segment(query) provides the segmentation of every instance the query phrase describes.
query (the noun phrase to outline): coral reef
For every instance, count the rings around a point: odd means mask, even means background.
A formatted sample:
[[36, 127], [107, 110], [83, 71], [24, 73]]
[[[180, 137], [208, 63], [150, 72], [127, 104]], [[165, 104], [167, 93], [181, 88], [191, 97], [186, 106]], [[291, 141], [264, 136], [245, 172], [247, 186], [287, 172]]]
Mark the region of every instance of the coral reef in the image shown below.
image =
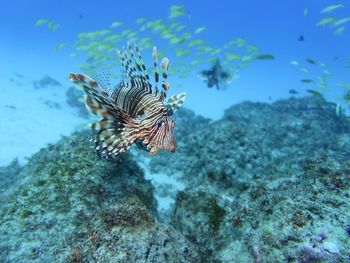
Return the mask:
[[[118, 225], [121, 232], [128, 232], [131, 224], [140, 226], [145, 219], [149, 224], [144, 224], [144, 228], [139, 231], [132, 231], [127, 235], [120, 235], [116, 243], [122, 244], [113, 248], [120, 254], [133, 250], [140, 249], [139, 256], [156, 258], [158, 254], [154, 252], [148, 255], [142, 255], [142, 251], [146, 253], [160, 242], [157, 238], [169, 240], [168, 244], [163, 250], [165, 254], [172, 246], [186, 246], [184, 241], [180, 242], [181, 238], [176, 238], [175, 230], [160, 226], [155, 218], [156, 202], [153, 196], [154, 189], [150, 182], [144, 179], [142, 170], [127, 154], [118, 159], [118, 162], [111, 162], [98, 158], [90, 146], [89, 137], [89, 132], [83, 131], [64, 138], [56, 144], [49, 145], [30, 158], [24, 167], [19, 167], [16, 162], [0, 171], [1, 181], [13, 177], [18, 181], [16, 188], [10, 192], [2, 190], [0, 216], [1, 220], [0, 229], [0, 262], [52, 262], [69, 260], [79, 246], [82, 238], [89, 230], [89, 224], [96, 224], [95, 219], [105, 215], [103, 221], [105, 225]], [[174, 256], [180, 258], [183, 254], [183, 262], [192, 262], [184, 259], [191, 256], [188, 245], [186, 250], [182, 252], [178, 248], [177, 256], [168, 252], [169, 259]], [[139, 233], [154, 233], [154, 239], [145, 239], [143, 243], [136, 243]], [[138, 199], [137, 205], [125, 207], [125, 199]], [[136, 240], [129, 244], [123, 237]], [[102, 234], [104, 238], [116, 233], [106, 233]], [[84, 258], [80, 256], [79, 260], [86, 262]], [[121, 259], [117, 262], [130, 262]], [[122, 219], [117, 220], [116, 216]], [[150, 260], [144, 262], [154, 262]]]
[[78, 261], [82, 258], [84, 262], [186, 262], [199, 262], [197, 257], [193, 252], [192, 245], [188, 242], [173, 228], [163, 224], [159, 224], [154, 218], [140, 202], [138, 198], [125, 198], [119, 205], [110, 208], [95, 216], [90, 222], [86, 231], [80, 235], [81, 242], [78, 249], [70, 255], [69, 261]]
[[[122, 155], [117, 161], [111, 162], [98, 158], [89, 146], [89, 134], [85, 130], [62, 139], [58, 144], [50, 145], [31, 157], [26, 165], [21, 168], [15, 160], [10, 166], [0, 169], [1, 192], [0, 261], [9, 262], [53, 261], [87, 262], [288, 262], [348, 262], [350, 258], [350, 122], [346, 118], [337, 116], [334, 111], [335, 105], [316, 97], [281, 100], [272, 104], [244, 102], [228, 109], [222, 119], [212, 122], [185, 109], [179, 111], [175, 133], [179, 146], [176, 153], [161, 152], [156, 157], [140, 151]], [[174, 205], [166, 211], [158, 211], [156, 198], [174, 198]], [[178, 180], [182, 187], [174, 188]], [[143, 177], [152, 178], [152, 183]], [[157, 181], [157, 174], [162, 179]]]
[[316, 97], [283, 100], [272, 104], [244, 102], [227, 109], [222, 120], [206, 124], [202, 129], [191, 130], [192, 134], [179, 134], [177, 138], [182, 146], [174, 155], [161, 155], [149, 161], [153, 170], [166, 173], [174, 171], [182, 174], [180, 178], [187, 188], [177, 194], [176, 202], [169, 216], [172, 225], [186, 236], [197, 248], [203, 262], [345, 262], [349, 260], [350, 252], [349, 238], [347, 233], [350, 220], [349, 189], [350, 124], [348, 120], [335, 115], [335, 105]]

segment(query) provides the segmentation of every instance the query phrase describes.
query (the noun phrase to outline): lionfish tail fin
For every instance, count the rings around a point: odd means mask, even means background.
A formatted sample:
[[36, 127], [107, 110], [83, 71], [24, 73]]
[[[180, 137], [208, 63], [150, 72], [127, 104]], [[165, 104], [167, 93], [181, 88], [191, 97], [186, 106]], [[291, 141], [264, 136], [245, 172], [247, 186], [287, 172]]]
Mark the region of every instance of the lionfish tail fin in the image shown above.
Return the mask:
[[95, 123], [91, 126], [96, 133], [96, 137], [94, 141], [95, 149], [99, 155], [108, 158], [116, 157], [120, 153], [128, 150], [135, 139], [131, 135], [137, 131], [139, 123], [128, 115], [121, 109], [113, 105], [113, 103], [107, 92], [102, 89], [94, 80], [87, 76], [82, 74], [69, 74], [69, 79], [75, 84], [81, 87], [84, 91], [85, 105], [90, 112], [103, 118], [99, 122]]
[[173, 114], [182, 106], [184, 101], [185, 101], [186, 95], [186, 94], [187, 93], [183, 92], [182, 93], [174, 95], [168, 99], [166, 106], [168, 115], [172, 115]]

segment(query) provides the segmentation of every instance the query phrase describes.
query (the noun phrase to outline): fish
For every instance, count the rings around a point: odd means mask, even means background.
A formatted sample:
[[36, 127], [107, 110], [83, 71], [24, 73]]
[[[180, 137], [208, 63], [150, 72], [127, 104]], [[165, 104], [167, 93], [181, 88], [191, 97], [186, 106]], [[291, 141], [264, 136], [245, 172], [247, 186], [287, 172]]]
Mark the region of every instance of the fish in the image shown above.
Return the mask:
[[196, 39], [194, 40], [193, 40], [188, 43], [188, 47], [192, 48], [191, 47], [200, 45], [204, 43], [204, 40], [202, 39]]
[[137, 46], [128, 43], [127, 47], [122, 49], [118, 52], [121, 65], [122, 77], [116, 88], [106, 90], [101, 87], [95, 80], [84, 74], [78, 73], [70, 73], [68, 77], [75, 85], [83, 89], [85, 104], [87, 108], [91, 113], [100, 117], [99, 121], [92, 124], [91, 128], [95, 132], [94, 147], [98, 155], [107, 159], [116, 159], [118, 155], [126, 151], [135, 143], [140, 149], [148, 152], [154, 156], [159, 150], [164, 150], [174, 152], [176, 149], [176, 142], [174, 136], [174, 130], [175, 122], [171, 117], [182, 105], [186, 97], [185, 92], [172, 96], [165, 102], [170, 85], [167, 80], [167, 75], [169, 63], [169, 59], [165, 57], [161, 61], [162, 75], [161, 90], [158, 88], [160, 76], [158, 69], [158, 54], [156, 46], [153, 48], [154, 76], [154, 85], [152, 85], [141, 55]]
[[124, 23], [119, 21], [115, 21], [117, 22], [113, 22], [110, 26], [112, 28], [114, 28], [122, 26]]
[[136, 21], [137, 24], [141, 24], [145, 22], [146, 21], [148, 20], [145, 18], [138, 18]]
[[340, 20], [335, 21], [333, 25], [336, 27], [344, 24], [350, 21], [350, 17], [345, 17], [347, 18], [338, 19]]
[[180, 17], [186, 15], [185, 9], [184, 5], [173, 5], [172, 7], [171, 5], [169, 12], [170, 10], [169, 19], [174, 19], [178, 17]]
[[259, 48], [254, 45], [248, 45], [246, 48], [249, 53], [257, 53], [259, 50]]
[[194, 32], [196, 34], [198, 34], [206, 30], [206, 27], [201, 27], [197, 28]]
[[54, 47], [54, 51], [58, 51], [62, 49], [66, 46], [66, 43], [63, 43], [59, 44]]
[[321, 11], [320, 13], [322, 14], [325, 13], [329, 13], [335, 10], [340, 8], [344, 8], [345, 6], [342, 4], [332, 4], [334, 5], [330, 5], [326, 7], [322, 10]]
[[314, 64], [313, 65], [317, 64], [315, 60], [307, 58], [306, 61], [307, 62], [310, 64]]
[[235, 39], [233, 43], [238, 47], [241, 47], [245, 45], [246, 44], [246, 40], [242, 38], [238, 38], [236, 39]]
[[203, 70], [198, 74], [200, 78], [202, 78], [209, 88], [211, 88], [215, 86], [218, 90], [222, 84], [228, 84], [233, 78], [233, 77], [229, 72], [225, 71], [222, 67], [219, 59], [216, 59], [211, 68], [207, 70]]
[[259, 55], [255, 57], [256, 59], [263, 60], [274, 60], [274, 56], [273, 56], [269, 54], [261, 54], [263, 55]]
[[317, 23], [317, 26], [325, 26], [325, 25], [334, 23], [338, 20], [334, 17], [326, 17], [322, 19]]
[[310, 79], [302, 79], [301, 82], [304, 83], [311, 83], [314, 81]]
[[303, 42], [305, 39], [303, 35], [300, 35], [297, 40], [300, 42]]
[[308, 93], [321, 98], [324, 98], [323, 94], [320, 92], [315, 90], [309, 89], [307, 91]]
[[299, 92], [294, 89], [290, 89], [289, 92], [289, 94], [295, 95], [298, 94], [298, 93]]
[[240, 55], [229, 52], [225, 53], [225, 55], [226, 59], [230, 61], [233, 60], [241, 60], [241, 56]]
[[346, 28], [344, 26], [340, 26], [342, 27], [338, 27], [335, 31], [334, 29], [334, 34], [337, 35], [341, 35], [342, 33]]
[[55, 22], [48, 19], [38, 19], [37, 21], [36, 19], [35, 26], [39, 26], [44, 25], [46, 24], [47, 28], [51, 31], [56, 31], [59, 27], [60, 25], [56, 23]]

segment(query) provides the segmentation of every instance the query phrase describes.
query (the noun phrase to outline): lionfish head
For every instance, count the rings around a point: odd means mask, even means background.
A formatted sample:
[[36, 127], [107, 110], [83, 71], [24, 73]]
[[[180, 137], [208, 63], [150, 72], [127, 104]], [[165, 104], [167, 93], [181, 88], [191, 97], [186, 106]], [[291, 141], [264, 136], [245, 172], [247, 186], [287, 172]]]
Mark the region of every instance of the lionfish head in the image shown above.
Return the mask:
[[158, 150], [164, 150], [168, 151], [175, 152], [176, 148], [176, 143], [173, 132], [175, 124], [175, 121], [171, 119], [171, 118], [167, 116], [164, 116], [162, 117], [156, 121], [156, 128], [154, 132], [154, 133], [149, 137], [153, 139], [149, 142], [148, 146], [150, 150], [150, 153], [154, 155], [156, 154]]

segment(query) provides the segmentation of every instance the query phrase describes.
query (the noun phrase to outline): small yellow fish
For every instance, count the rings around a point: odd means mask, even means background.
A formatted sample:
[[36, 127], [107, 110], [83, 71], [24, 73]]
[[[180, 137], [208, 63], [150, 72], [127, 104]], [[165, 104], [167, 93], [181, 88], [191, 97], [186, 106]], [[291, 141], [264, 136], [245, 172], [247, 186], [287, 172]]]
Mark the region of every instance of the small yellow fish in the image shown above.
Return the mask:
[[238, 39], [234, 40], [234, 44], [238, 47], [241, 47], [246, 44], [246, 40], [242, 38], [236, 38]]
[[338, 20], [334, 17], [326, 17], [322, 19], [317, 23], [317, 26], [323, 26], [329, 24], [335, 23]]
[[194, 32], [196, 34], [198, 34], [206, 30], [206, 27], [201, 27], [197, 28]]
[[145, 22], [146, 21], [148, 20], [145, 18], [138, 18], [136, 21], [137, 24], [140, 24]]
[[66, 46], [66, 43], [63, 43], [59, 44], [54, 47], [54, 51], [58, 51], [62, 49]]
[[188, 43], [188, 47], [191, 47], [200, 45], [204, 43], [204, 40], [202, 39], [195, 39], [197, 40], [193, 40]]
[[335, 10], [340, 8], [344, 8], [345, 6], [342, 4], [335, 4], [328, 6], [324, 8], [321, 12], [321, 14], [325, 13], [329, 13]]
[[335, 35], [341, 35], [345, 29], [345, 28], [343, 25], [342, 27], [338, 27], [334, 32]]
[[118, 22], [114, 22], [109, 26], [112, 28], [114, 28], [122, 26], [124, 23], [122, 22], [116, 21]]
[[323, 94], [315, 90], [309, 89], [308, 88], [307, 92], [318, 97], [323, 98], [324, 98]]
[[36, 27], [37, 26], [45, 25], [46, 23], [47, 28], [51, 31], [56, 31], [60, 25], [50, 20], [46, 19], [38, 19], [35, 23]]
[[350, 17], [345, 17], [347, 18], [338, 19], [340, 20], [335, 21], [333, 25], [337, 27], [338, 26], [342, 25], [350, 21]]
[[170, 12], [169, 19], [173, 19], [178, 17], [183, 16], [186, 14], [184, 7], [184, 5], [174, 5], [170, 7]]

